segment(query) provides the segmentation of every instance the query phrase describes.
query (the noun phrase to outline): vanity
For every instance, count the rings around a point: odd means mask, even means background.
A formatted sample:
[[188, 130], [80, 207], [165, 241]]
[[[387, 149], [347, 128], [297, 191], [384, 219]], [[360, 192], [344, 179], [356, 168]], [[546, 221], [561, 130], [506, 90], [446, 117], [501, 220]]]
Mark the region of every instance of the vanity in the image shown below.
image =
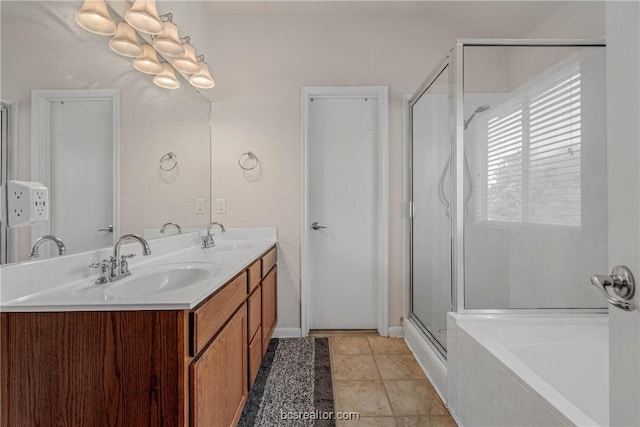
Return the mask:
[[[1, 426], [40, 425], [97, 425], [234, 426], [239, 419], [277, 322], [277, 252], [274, 230], [257, 237], [216, 240], [216, 247], [203, 250], [198, 244], [201, 233], [193, 233], [149, 242], [154, 255], [132, 262], [130, 277], [106, 286], [95, 284], [96, 274], [91, 271], [81, 279], [47, 288], [29, 289], [29, 283], [55, 271], [76, 272], [89, 261], [104, 256], [105, 252], [79, 254], [35, 263], [29, 271], [24, 264], [3, 268], [3, 289], [1, 321], [1, 385], [2, 395]], [[15, 283], [20, 274], [27, 274], [24, 291], [8, 290], [6, 283]], [[140, 253], [139, 245], [128, 244], [121, 249], [134, 255]]]

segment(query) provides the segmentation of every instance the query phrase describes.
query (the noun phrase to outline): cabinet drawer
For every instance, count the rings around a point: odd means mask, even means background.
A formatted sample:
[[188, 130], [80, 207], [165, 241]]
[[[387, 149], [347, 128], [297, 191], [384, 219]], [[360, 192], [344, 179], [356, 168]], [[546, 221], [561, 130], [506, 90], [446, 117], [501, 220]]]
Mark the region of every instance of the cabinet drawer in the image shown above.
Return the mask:
[[249, 388], [251, 388], [257, 376], [257, 374], [261, 365], [262, 357], [262, 343], [261, 328], [259, 327], [257, 332], [249, 345]]
[[192, 334], [191, 355], [194, 356], [200, 352], [231, 316], [234, 312], [244, 301], [247, 295], [247, 274], [244, 272], [222, 287], [220, 291], [192, 313]]
[[249, 339], [253, 338], [257, 330], [261, 324], [261, 288], [259, 288], [248, 298], [248, 335]]
[[277, 259], [277, 251], [275, 247], [267, 253], [261, 258], [262, 268], [262, 277], [264, 278], [269, 272], [276, 263]]
[[251, 294], [255, 288], [256, 288], [260, 285], [261, 277], [262, 277], [261, 272], [261, 260], [257, 260], [247, 269], [248, 273], [248, 293]]

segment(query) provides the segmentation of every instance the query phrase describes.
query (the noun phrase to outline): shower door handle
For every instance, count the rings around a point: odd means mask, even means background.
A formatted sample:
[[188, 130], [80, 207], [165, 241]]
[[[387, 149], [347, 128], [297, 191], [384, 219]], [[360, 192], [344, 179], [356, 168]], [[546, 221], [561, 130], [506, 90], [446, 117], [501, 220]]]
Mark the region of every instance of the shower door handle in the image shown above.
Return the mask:
[[[631, 271], [625, 266], [620, 265], [613, 268], [611, 275], [595, 275], [591, 277], [591, 284], [600, 290], [606, 300], [611, 304], [625, 311], [631, 311], [635, 310], [635, 305], [626, 301], [633, 299], [635, 291], [635, 282]], [[612, 295], [607, 289], [607, 287], [612, 288], [615, 295]]]

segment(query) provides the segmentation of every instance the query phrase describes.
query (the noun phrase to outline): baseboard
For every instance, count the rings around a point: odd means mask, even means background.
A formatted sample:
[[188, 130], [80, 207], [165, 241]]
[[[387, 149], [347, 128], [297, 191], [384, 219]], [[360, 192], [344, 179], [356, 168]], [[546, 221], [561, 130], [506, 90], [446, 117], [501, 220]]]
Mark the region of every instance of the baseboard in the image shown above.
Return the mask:
[[281, 328], [277, 327], [274, 332], [272, 337], [275, 338], [299, 338], [303, 335], [302, 334], [301, 328]]
[[[301, 328], [281, 328], [277, 327], [273, 334], [273, 338], [297, 338], [302, 336]], [[388, 327], [388, 337], [403, 337], [403, 327]]]
[[389, 327], [388, 329], [388, 333], [389, 337], [403, 337], [403, 329], [401, 326], [398, 326], [394, 327]]

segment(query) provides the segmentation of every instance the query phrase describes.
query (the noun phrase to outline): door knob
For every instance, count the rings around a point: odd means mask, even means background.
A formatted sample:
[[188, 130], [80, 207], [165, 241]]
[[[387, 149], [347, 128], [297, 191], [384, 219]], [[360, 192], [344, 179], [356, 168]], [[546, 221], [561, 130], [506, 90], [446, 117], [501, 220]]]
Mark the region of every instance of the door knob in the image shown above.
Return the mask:
[[113, 225], [109, 225], [109, 226], [105, 228], [101, 228], [97, 230], [99, 231], [107, 231], [113, 233]]
[[[595, 275], [591, 277], [591, 283], [601, 291], [605, 299], [611, 304], [626, 311], [631, 311], [635, 309], [635, 305], [626, 301], [630, 300], [634, 296], [635, 290], [635, 282], [631, 271], [625, 266], [620, 265], [613, 268], [611, 275], [607, 276], [603, 275]], [[611, 286], [615, 295], [613, 295], [606, 289]]]
[[322, 226], [317, 222], [313, 222], [311, 226], [313, 230], [323, 229], [327, 228], [326, 226]]

